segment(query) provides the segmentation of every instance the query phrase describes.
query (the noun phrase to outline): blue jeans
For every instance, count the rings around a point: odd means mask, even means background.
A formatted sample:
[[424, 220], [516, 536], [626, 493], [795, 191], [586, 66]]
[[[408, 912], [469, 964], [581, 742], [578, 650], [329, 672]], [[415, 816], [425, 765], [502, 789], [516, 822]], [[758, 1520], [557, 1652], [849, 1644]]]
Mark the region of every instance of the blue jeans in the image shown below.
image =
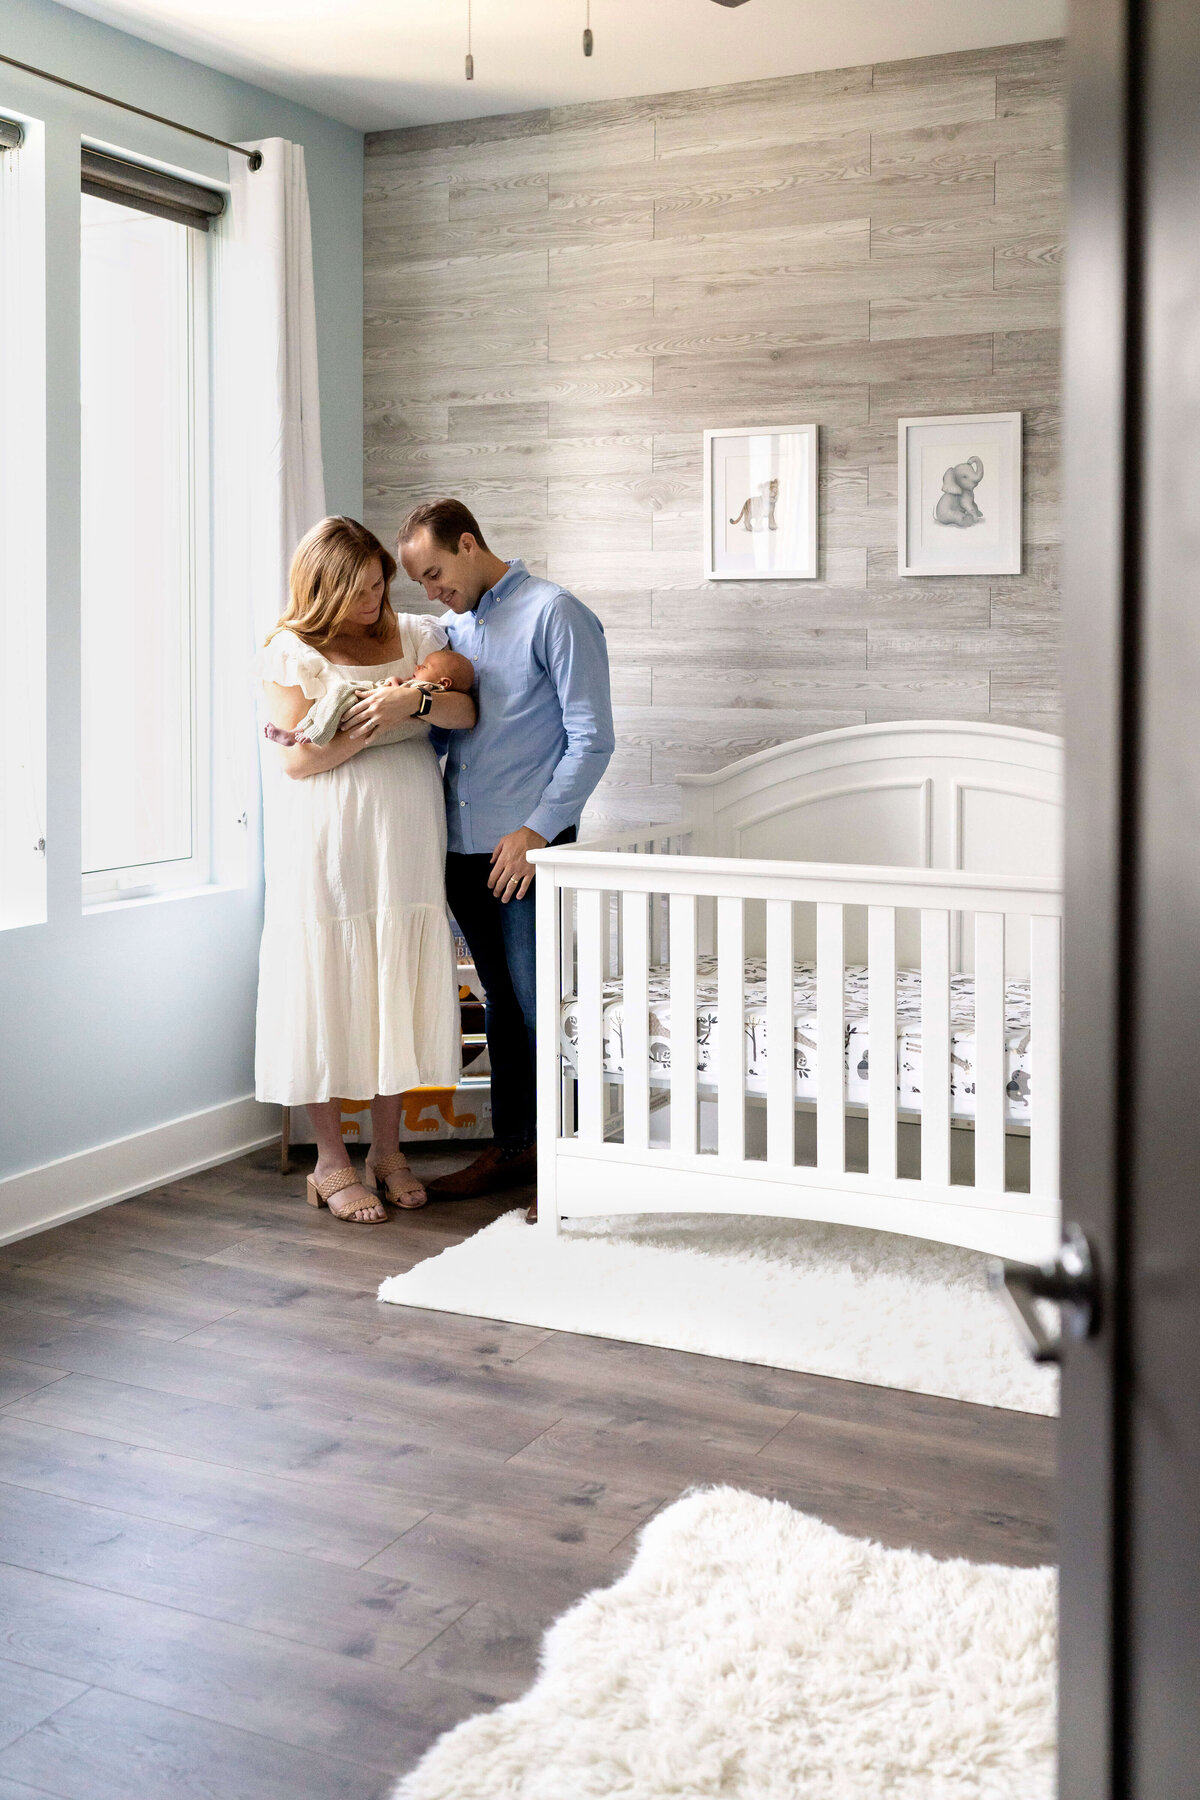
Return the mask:
[[[486, 885], [492, 868], [490, 854], [450, 853], [446, 860], [446, 889], [450, 910], [469, 947], [485, 992], [485, 1027], [490, 1061], [493, 1132], [495, 1142], [504, 1149], [521, 1150], [536, 1142], [536, 1011], [535, 894], [533, 886], [524, 898], [501, 903]], [[576, 829], [572, 826], [553, 841], [557, 844], [575, 841]]]

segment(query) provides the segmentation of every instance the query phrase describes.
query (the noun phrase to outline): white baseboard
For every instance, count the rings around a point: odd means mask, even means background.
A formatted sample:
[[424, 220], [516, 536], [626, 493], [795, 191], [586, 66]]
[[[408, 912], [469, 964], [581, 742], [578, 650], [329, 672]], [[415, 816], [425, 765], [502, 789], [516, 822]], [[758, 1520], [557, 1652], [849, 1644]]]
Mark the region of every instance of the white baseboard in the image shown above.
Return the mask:
[[0, 1180], [0, 1244], [16, 1241], [271, 1143], [280, 1134], [280, 1109], [247, 1097], [204, 1110]]

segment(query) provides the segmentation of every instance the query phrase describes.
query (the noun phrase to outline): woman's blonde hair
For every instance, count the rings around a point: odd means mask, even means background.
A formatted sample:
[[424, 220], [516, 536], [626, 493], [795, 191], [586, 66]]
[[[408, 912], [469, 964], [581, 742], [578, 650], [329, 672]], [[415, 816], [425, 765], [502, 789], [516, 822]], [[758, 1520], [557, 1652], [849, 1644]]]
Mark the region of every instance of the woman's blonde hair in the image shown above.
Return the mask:
[[289, 575], [290, 598], [288, 607], [268, 636], [267, 643], [279, 631], [288, 629], [318, 650], [339, 633], [368, 565], [377, 558], [383, 573], [384, 595], [378, 619], [366, 633], [381, 642], [390, 637], [395, 627], [395, 614], [390, 602], [390, 586], [398, 568], [395, 560], [369, 528], [346, 516], [329, 516], [310, 529], [294, 552]]

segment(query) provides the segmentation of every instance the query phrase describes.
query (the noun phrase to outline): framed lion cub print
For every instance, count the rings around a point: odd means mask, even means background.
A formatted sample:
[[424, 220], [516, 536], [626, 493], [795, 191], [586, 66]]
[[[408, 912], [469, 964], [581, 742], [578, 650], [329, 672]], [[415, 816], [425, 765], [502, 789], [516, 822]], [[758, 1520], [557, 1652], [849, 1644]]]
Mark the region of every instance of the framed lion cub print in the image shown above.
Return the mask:
[[818, 573], [817, 512], [818, 428], [814, 423], [795, 426], [706, 430], [704, 436], [705, 579], [713, 580], [815, 579]]

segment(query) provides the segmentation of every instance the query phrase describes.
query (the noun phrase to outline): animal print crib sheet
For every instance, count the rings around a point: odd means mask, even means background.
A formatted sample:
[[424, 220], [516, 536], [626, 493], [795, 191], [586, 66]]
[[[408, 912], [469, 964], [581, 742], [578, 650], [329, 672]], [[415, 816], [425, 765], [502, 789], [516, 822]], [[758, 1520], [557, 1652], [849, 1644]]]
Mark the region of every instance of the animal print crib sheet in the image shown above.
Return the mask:
[[[1031, 1116], [1030, 1063], [1030, 989], [1028, 980], [1009, 980], [1005, 995], [1006, 1122], [1028, 1126]], [[902, 1110], [921, 1111], [921, 972], [902, 968], [896, 978], [897, 1039], [896, 1060], [898, 1104]], [[951, 977], [951, 1109], [954, 1119], [975, 1117], [974, 977], [963, 973]], [[870, 1047], [867, 1013], [867, 967], [858, 965], [846, 968], [844, 1049], [847, 1103], [867, 1106]], [[797, 1099], [815, 1102], [817, 1054], [816, 966], [808, 961], [795, 965], [792, 1051]], [[745, 961], [746, 1092], [765, 1097], [768, 1050], [766, 1035], [766, 963], [760, 958]], [[697, 1064], [700, 1087], [715, 1090], [720, 1023], [717, 1002], [717, 957], [697, 958]], [[651, 1085], [669, 1084], [671, 1057], [671, 1019], [669, 966], [653, 966], [649, 975]], [[624, 1073], [624, 1006], [621, 980], [606, 980], [603, 990], [604, 1073], [615, 1076]], [[560, 1047], [567, 1064], [577, 1068], [579, 1030], [576, 996], [567, 998], [560, 1014]]]

